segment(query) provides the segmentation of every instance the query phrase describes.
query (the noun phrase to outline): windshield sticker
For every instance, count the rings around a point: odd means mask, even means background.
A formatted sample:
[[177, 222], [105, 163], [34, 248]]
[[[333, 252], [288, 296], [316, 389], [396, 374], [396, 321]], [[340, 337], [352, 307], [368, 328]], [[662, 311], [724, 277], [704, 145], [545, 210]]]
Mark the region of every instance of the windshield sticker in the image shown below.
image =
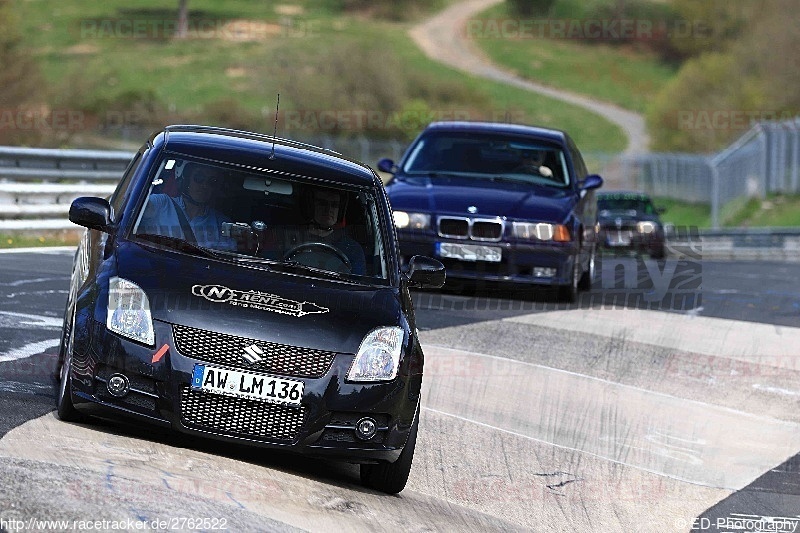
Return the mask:
[[234, 306], [262, 310], [299, 317], [309, 314], [327, 313], [329, 309], [307, 301], [300, 302], [288, 299], [272, 294], [255, 291], [241, 291], [218, 285], [193, 285], [192, 294], [216, 303], [227, 303]]

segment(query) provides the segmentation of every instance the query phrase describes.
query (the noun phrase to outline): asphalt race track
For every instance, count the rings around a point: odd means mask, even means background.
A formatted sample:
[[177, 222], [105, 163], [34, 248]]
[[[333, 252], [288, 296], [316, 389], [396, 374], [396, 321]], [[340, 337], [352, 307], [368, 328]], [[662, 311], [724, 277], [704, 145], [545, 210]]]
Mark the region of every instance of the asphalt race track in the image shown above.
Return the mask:
[[[800, 264], [668, 260], [662, 263], [617, 257], [601, 260], [593, 289], [575, 305], [558, 304], [551, 296], [479, 287], [457, 292], [425, 292], [414, 295], [426, 361], [420, 433], [409, 485], [399, 496], [385, 496], [359, 486], [357, 467], [202, 441], [187, 441], [147, 428], [100, 421], [88, 425], [60, 423], [53, 414], [53, 373], [72, 256], [71, 252], [0, 253], [0, 527], [5, 530], [45, 528], [44, 520], [108, 521], [105, 527], [142, 522], [151, 530], [314, 531], [458, 531], [513, 530], [558, 531], [796, 531], [800, 522], [800, 339]], [[75, 530], [73, 522], [55, 529]]]

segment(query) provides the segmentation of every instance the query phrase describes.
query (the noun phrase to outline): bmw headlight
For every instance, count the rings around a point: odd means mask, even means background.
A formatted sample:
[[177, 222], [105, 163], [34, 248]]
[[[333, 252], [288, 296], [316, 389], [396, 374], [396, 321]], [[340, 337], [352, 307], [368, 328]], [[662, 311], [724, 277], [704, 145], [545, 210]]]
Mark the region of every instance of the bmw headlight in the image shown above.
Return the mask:
[[393, 216], [395, 224], [398, 229], [426, 229], [430, 227], [430, 214], [400, 211], [394, 211]]
[[139, 342], [150, 345], [155, 345], [154, 332], [151, 313], [147, 296], [139, 286], [128, 280], [114, 276], [109, 282], [109, 298], [106, 325], [109, 330]]
[[569, 242], [571, 239], [568, 228], [566, 226], [558, 224], [521, 222], [513, 222], [512, 227], [512, 232], [514, 236], [520, 239], [563, 242]]
[[637, 223], [637, 229], [639, 233], [645, 234], [649, 234], [655, 231], [656, 227], [654, 223], [649, 221], [642, 221]]
[[394, 379], [397, 375], [404, 334], [401, 327], [381, 327], [373, 330], [366, 335], [362, 341], [353, 363], [347, 375], [349, 381], [365, 382], [376, 381], [386, 381]]

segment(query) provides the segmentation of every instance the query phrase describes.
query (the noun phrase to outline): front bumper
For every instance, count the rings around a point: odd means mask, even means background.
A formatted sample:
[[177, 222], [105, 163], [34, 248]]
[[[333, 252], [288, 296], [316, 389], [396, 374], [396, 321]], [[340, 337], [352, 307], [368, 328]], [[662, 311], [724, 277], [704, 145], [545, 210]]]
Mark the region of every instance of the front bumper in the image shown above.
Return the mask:
[[[344, 380], [354, 356], [350, 354], [335, 354], [327, 370], [319, 377], [276, 376], [305, 382], [303, 396], [299, 406], [280, 404], [209, 393], [191, 389], [191, 376], [196, 363], [225, 366], [186, 355], [177, 349], [173, 324], [155, 321], [156, 347], [146, 347], [108, 331], [104, 325], [84, 315], [78, 315], [72, 370], [73, 400], [77, 409], [87, 414], [103, 417], [124, 416], [187, 434], [323, 457], [330, 457], [357, 463], [396, 460], [405, 444], [419, 400], [422, 375], [399, 376], [391, 382], [372, 384], [349, 383]], [[130, 384], [130, 392], [122, 398], [110, 395], [106, 383], [112, 374], [125, 374]], [[373, 438], [364, 441], [356, 436], [355, 423], [363, 417], [374, 418], [378, 430]], [[156, 354], [166, 344], [166, 350], [157, 361]], [[240, 365], [237, 370], [252, 371]]]
[[[445, 265], [448, 280], [456, 279], [465, 280], [551, 286], [569, 285], [579, 250], [575, 243], [526, 243], [502, 241], [498, 242], [478, 242], [399, 232], [400, 250], [403, 262], [407, 263], [413, 255], [423, 255], [437, 258]], [[472, 261], [442, 257], [438, 252], [436, 243], [449, 243], [488, 246], [502, 249], [500, 262]], [[536, 275], [536, 267], [541, 268], [554, 269], [555, 275]]]
[[665, 244], [665, 239], [663, 233], [657, 232], [646, 234], [642, 234], [637, 231], [632, 229], [624, 230], [619, 230], [613, 227], [602, 227], [598, 235], [598, 241], [605, 250], [632, 251], [639, 253], [659, 253], [663, 251]]

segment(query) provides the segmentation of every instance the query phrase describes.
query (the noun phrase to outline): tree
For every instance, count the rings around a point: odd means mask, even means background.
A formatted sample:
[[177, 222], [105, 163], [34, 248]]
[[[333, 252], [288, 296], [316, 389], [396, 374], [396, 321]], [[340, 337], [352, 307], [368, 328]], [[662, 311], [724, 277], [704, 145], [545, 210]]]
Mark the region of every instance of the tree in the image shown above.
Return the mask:
[[[3, 113], [0, 129], [0, 144], [37, 142], [36, 138], [41, 132], [33, 128], [19, 130], [14, 127], [5, 128], [9, 120], [23, 112], [25, 107], [35, 105], [37, 97], [41, 95], [43, 86], [38, 65], [35, 60], [23, 46], [21, 37], [18, 31], [19, 26], [12, 10], [12, 2], [8, 0], [0, 0], [0, 70], [0, 107]], [[41, 114], [46, 110], [39, 110]]]
[[186, 37], [188, 33], [188, 0], [179, 0], [177, 25], [175, 37], [181, 39]]
[[516, 15], [528, 17], [533, 16], [544, 16], [548, 15], [555, 4], [556, 0], [506, 0], [510, 5], [510, 11]]

